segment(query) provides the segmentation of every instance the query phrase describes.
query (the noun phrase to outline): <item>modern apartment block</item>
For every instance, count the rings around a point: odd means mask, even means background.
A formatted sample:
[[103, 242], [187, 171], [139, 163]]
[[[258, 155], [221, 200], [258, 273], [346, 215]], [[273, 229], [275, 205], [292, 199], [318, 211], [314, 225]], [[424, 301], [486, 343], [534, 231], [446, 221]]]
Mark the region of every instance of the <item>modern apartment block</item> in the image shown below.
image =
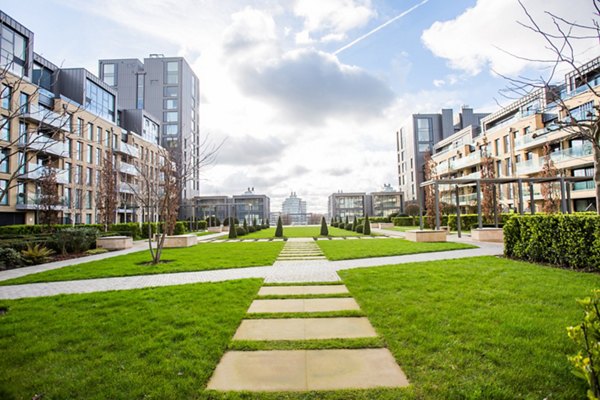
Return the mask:
[[[187, 181], [182, 195], [182, 199], [189, 199], [199, 195], [200, 179], [198, 165], [200, 154], [199, 111], [199, 80], [185, 59], [181, 57], [165, 57], [157, 53], [141, 61], [137, 59], [104, 59], [99, 61], [99, 76], [108, 85], [118, 92], [118, 108], [124, 110], [123, 117], [127, 118], [135, 110], [146, 110], [149, 114], [158, 118], [160, 122], [160, 143], [171, 152]], [[138, 118], [146, 127], [147, 119]]]
[[345, 219], [346, 215], [350, 219], [354, 217], [363, 217], [367, 214], [370, 216], [381, 217], [385, 217], [395, 213], [402, 213], [404, 209], [403, 204], [403, 194], [398, 191], [394, 191], [391, 185], [384, 185], [383, 191], [369, 193], [361, 192], [346, 193], [340, 192], [331, 194], [328, 199], [328, 214], [329, 218], [338, 217]]
[[419, 185], [423, 182], [424, 155], [428, 152], [432, 153], [436, 144], [453, 135], [460, 130], [470, 127], [478, 127], [482, 118], [488, 115], [483, 113], [474, 113], [472, 108], [465, 107], [454, 117], [452, 109], [442, 109], [441, 113], [423, 114], [413, 114], [409, 121], [396, 133], [397, 147], [399, 187], [405, 197], [404, 201], [417, 199]]
[[[597, 117], [593, 107], [600, 99], [594, 96], [587, 85], [600, 89], [600, 58], [596, 58], [579, 68], [586, 75], [584, 80], [577, 79], [575, 72], [566, 73], [564, 82], [544, 89], [540, 89], [483, 118], [478, 129], [469, 128], [461, 130], [437, 145], [432, 159], [437, 163], [436, 170], [437, 178], [481, 178], [482, 155], [486, 152], [493, 158], [495, 177], [540, 177], [545, 161], [545, 146], [549, 151], [549, 156], [561, 176], [589, 176], [590, 180], [567, 185], [568, 208], [575, 211], [596, 210], [593, 176], [594, 169], [591, 144], [577, 137], [573, 129], [564, 126], [572, 119], [583, 120]], [[498, 187], [500, 203], [505, 210], [518, 207], [518, 188], [516, 184], [503, 184]], [[474, 185], [461, 186], [460, 204], [466, 207], [475, 205], [476, 197]], [[523, 210], [531, 210], [530, 186], [525, 185], [523, 191]], [[536, 183], [533, 187], [534, 203], [542, 202], [541, 186]], [[443, 201], [456, 202], [448, 191], [451, 187], [440, 187]]]
[[115, 217], [117, 221], [142, 221], [142, 212], [134, 195], [141, 172], [159, 182], [160, 176], [158, 170], [164, 150], [154, 141], [145, 139], [139, 132], [122, 128], [118, 123], [118, 97], [116, 91], [84, 68], [61, 69], [51, 62], [33, 52], [34, 34], [6, 14], [0, 12], [1, 32], [0, 64], [7, 72], [2, 74], [0, 110], [0, 203], [0, 224], [37, 224], [40, 211], [41, 181], [50, 170], [56, 173], [56, 189], [61, 200], [52, 207], [64, 223], [98, 223], [97, 200], [101, 194], [98, 190], [104, 159], [111, 155], [117, 174], [118, 207]]
[[284, 200], [282, 204], [282, 215], [286, 215], [291, 225], [306, 225], [308, 222], [307, 206], [306, 202], [297, 196], [296, 192], [292, 192], [289, 197]]
[[243, 195], [223, 196], [198, 196], [186, 202], [191, 206], [184, 206], [186, 218], [205, 219], [211, 216], [216, 216], [219, 220], [223, 221], [230, 217], [236, 217], [241, 223], [244, 219], [251, 225], [256, 218], [257, 223], [265, 223], [270, 215], [270, 200], [268, 196], [254, 193], [254, 188], [249, 188]]

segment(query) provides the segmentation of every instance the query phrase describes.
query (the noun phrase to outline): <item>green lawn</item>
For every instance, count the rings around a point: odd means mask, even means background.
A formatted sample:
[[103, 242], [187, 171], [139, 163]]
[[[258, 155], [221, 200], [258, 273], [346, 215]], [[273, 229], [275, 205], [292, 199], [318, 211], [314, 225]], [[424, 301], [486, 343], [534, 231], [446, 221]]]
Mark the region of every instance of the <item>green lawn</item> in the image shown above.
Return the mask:
[[411, 230], [419, 229], [419, 226], [396, 226], [388, 228], [383, 228], [386, 230], [390, 230], [394, 231], [405, 232]]
[[580, 322], [583, 313], [574, 300], [587, 296], [593, 288], [600, 288], [600, 276], [557, 269], [492, 257], [473, 258], [397, 265], [386, 267], [341, 271], [340, 275], [376, 329], [383, 337], [412, 384], [415, 399], [585, 399], [586, 383], [572, 374], [567, 355], [576, 353], [576, 349], [566, 334], [566, 327]]
[[161, 259], [173, 261], [155, 266], [139, 264], [152, 260], [148, 250], [121, 256], [80, 264], [0, 282], [0, 285], [58, 281], [107, 277], [124, 276], [218, 269], [272, 265], [283, 247], [283, 242], [253, 242], [249, 243], [201, 243], [192, 247], [176, 249], [165, 249]]
[[203, 231], [201, 232], [195, 232], [196, 236], [203, 236], [210, 235], [216, 233], [216, 232]]
[[[283, 232], [284, 236], [289, 238], [302, 237], [316, 237], [320, 236], [320, 226], [303, 226], [285, 227], [284, 225]], [[240, 239], [265, 238], [273, 238], [275, 234], [275, 228], [268, 228], [260, 231], [251, 233], [240, 237]], [[341, 237], [348, 236], [363, 236], [363, 235], [355, 232], [328, 226], [329, 236]]]
[[337, 240], [333, 241], [323, 240], [316, 241], [329, 260], [339, 260], [386, 256], [400, 255], [461, 249], [468, 249], [477, 247], [468, 244], [449, 242], [419, 243], [408, 241], [404, 239], [391, 239], [353, 240]]
[[0, 360], [0, 398], [5, 400], [30, 399], [37, 394], [43, 399], [192, 399], [204, 398], [201, 393], [261, 284], [261, 280], [244, 280], [149, 289], [5, 301], [0, 301], [0, 306], [9, 308], [8, 313], [0, 317], [0, 346], [2, 353]]

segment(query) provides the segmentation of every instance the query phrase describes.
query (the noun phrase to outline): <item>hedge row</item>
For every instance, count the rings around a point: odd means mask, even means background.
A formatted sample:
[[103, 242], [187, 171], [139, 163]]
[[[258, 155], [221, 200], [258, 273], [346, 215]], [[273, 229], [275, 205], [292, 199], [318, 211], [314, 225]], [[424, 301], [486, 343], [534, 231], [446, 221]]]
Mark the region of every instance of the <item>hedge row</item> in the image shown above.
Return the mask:
[[404, 217], [396, 217], [391, 219], [391, 221], [394, 225], [395, 226], [417, 226], [419, 223], [418, 217], [411, 216], [408, 216]]
[[[478, 214], [461, 214], [461, 230], [470, 230], [474, 226], [478, 224]], [[450, 230], [457, 231], [457, 219], [455, 214], [452, 214], [444, 217], [447, 217], [447, 222], [442, 224], [449, 226]], [[499, 215], [498, 216], [498, 225], [504, 225], [510, 218], [517, 214], [504, 213]], [[490, 224], [483, 222], [487, 227]]]
[[533, 262], [541, 262], [574, 269], [600, 269], [600, 215], [578, 215], [554, 214], [552, 215], [515, 216], [504, 225], [505, 256]]

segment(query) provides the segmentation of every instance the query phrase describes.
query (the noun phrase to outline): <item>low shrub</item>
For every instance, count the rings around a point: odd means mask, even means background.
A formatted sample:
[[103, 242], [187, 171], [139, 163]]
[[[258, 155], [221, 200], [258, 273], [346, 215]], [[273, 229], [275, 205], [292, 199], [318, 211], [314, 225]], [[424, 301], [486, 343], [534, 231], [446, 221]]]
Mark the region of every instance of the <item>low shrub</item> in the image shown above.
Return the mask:
[[[472, 228], [471, 227], [478, 224], [478, 214], [461, 214], [461, 230]], [[457, 231], [457, 222], [456, 215], [451, 214], [447, 216], [447, 221], [445, 224], [442, 218], [442, 225], [447, 225], [450, 230]], [[514, 214], [503, 213], [498, 215], [498, 224], [505, 224]]]
[[12, 248], [0, 248], [0, 270], [4, 270], [18, 268], [24, 265], [24, 261], [20, 253], [16, 250]]
[[247, 228], [247, 232], [250, 233], [252, 233], [256, 231], [255, 227], [253, 226], [248, 226]]
[[[209, 216], [211, 217], [207, 217], [205, 221], [202, 222], [205, 222], [207, 226], [213, 227], [220, 226], [221, 224], [221, 222], [219, 218], [215, 216]], [[198, 222], [200, 222], [199, 220]]]
[[242, 236], [247, 234], [247, 232], [243, 227], [237, 226], [236, 228], [236, 232], [237, 236]]
[[405, 216], [407, 217], [398, 217], [392, 218], [391, 222], [396, 226], [416, 226], [417, 222], [415, 217]]
[[121, 223], [113, 224], [109, 227], [109, 231], [117, 233], [122, 236], [129, 236], [134, 239], [138, 239], [142, 237], [141, 229], [139, 224], [134, 222], [127, 223]]
[[364, 225], [360, 224], [359, 223], [356, 227], [356, 232], [359, 233], [363, 233], [364, 227]]
[[21, 250], [21, 255], [23, 260], [28, 264], [35, 265], [44, 263], [49, 261], [51, 257], [55, 252], [47, 247], [37, 244], [33, 246], [28, 244], [27, 250]]
[[95, 242], [98, 235], [98, 230], [95, 228], [68, 228], [57, 231], [49, 242], [49, 246], [54, 250], [59, 252], [63, 255], [69, 253], [81, 253], [95, 246]]
[[186, 233], [187, 231], [186, 222], [182, 221], [177, 221], [175, 224], [174, 231], [174, 235], [181, 235]]
[[[141, 238], [148, 239], [146, 238], [152, 237], [157, 233], [158, 229], [158, 223], [152, 222], [153, 223], [146, 222], [142, 223], [141, 232], [140, 231], [141, 237]], [[150, 236], [149, 234], [148, 236], [148, 230], [150, 226], [151, 232]]]
[[[228, 217], [230, 218], [226, 218], [223, 222], [223, 226], [229, 226], [230, 222], [230, 221], [232, 218], [233, 217]], [[233, 218], [234, 221], [234, 225], [238, 225], [239, 224], [239, 220], [237, 218]]]
[[330, 224], [332, 227], [338, 227], [338, 222], [335, 222], [335, 221]]
[[503, 229], [504, 233], [505, 255], [509, 257], [534, 262], [541, 262], [569, 268], [587, 270], [600, 269], [600, 215], [583, 215], [551, 214], [553, 215], [514, 216], [506, 222]]
[[344, 225], [344, 229], [351, 231], [352, 231], [352, 223], [347, 223]]

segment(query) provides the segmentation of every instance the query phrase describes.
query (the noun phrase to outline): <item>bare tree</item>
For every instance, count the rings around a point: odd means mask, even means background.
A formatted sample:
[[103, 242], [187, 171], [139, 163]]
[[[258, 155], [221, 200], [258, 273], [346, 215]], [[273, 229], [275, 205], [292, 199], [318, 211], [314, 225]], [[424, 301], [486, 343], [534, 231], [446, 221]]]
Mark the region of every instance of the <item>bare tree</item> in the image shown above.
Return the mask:
[[[535, 78], [520, 77], [514, 78], [501, 75], [509, 82], [508, 87], [501, 92], [506, 96], [515, 95], [523, 97], [539, 90], [549, 92], [550, 100], [557, 103], [560, 113], [555, 123], [558, 128], [564, 130], [573, 138], [578, 138], [591, 143], [594, 163], [594, 173], [596, 208], [600, 214], [600, 101], [600, 92], [593, 80], [599, 68], [598, 59], [586, 63], [582, 58], [582, 53], [576, 50], [578, 43], [588, 42], [593, 46], [597, 46], [600, 39], [600, 3], [596, 0], [590, 0], [594, 10], [587, 22], [572, 21], [547, 11], [543, 13], [551, 21], [550, 28], [542, 28], [541, 25], [520, 0], [518, 0], [526, 18], [526, 22], [518, 22], [522, 27], [537, 34], [540, 38], [540, 45], [549, 51], [550, 57], [543, 59], [531, 58], [506, 52], [521, 60], [542, 64], [548, 66], [546, 75]], [[561, 95], [559, 87], [553, 83], [564, 67], [570, 69], [567, 85], [570, 92], [580, 87], [584, 87], [597, 100], [590, 103], [587, 109], [569, 106], [565, 98]]]
[[[560, 203], [560, 191], [557, 182], [543, 182], [541, 185], [541, 193], [543, 200], [542, 211], [550, 214], [558, 212]], [[544, 156], [544, 160], [540, 177], [555, 177], [558, 175], [558, 171], [552, 159], [549, 145], [545, 144], [543, 152]]]
[[[481, 207], [484, 220], [488, 223], [493, 222], [494, 211], [497, 215], [500, 211], [499, 197], [493, 183], [483, 183], [481, 186], [482, 197], [481, 202]], [[494, 179], [496, 176], [494, 165], [494, 160], [489, 149], [487, 138], [484, 135], [483, 141], [480, 147], [481, 155], [481, 179]]]
[[57, 208], [60, 204], [60, 198], [58, 190], [58, 185], [56, 177], [56, 170], [49, 168], [45, 168], [38, 180], [39, 190], [37, 201], [39, 213], [39, 222], [44, 225], [46, 225], [46, 229], [50, 231], [52, 225], [58, 223], [58, 213]]
[[[435, 217], [436, 213], [435, 200], [435, 189], [434, 185], [427, 185], [424, 190], [425, 198], [426, 218], [427, 226], [431, 228], [435, 227]], [[437, 175], [436, 167], [438, 163], [434, 161], [429, 150], [424, 155], [424, 180], [428, 181]], [[438, 201], [438, 208], [437, 212], [441, 214], [441, 202]]]
[[99, 220], [104, 226], [104, 230], [107, 232], [111, 224], [115, 223], [116, 213], [119, 200], [117, 186], [117, 170], [114, 164], [114, 157], [112, 149], [108, 149], [105, 153], [102, 163], [102, 168], [100, 174], [100, 180], [98, 183], [98, 189], [96, 192], [96, 206], [99, 216]]

